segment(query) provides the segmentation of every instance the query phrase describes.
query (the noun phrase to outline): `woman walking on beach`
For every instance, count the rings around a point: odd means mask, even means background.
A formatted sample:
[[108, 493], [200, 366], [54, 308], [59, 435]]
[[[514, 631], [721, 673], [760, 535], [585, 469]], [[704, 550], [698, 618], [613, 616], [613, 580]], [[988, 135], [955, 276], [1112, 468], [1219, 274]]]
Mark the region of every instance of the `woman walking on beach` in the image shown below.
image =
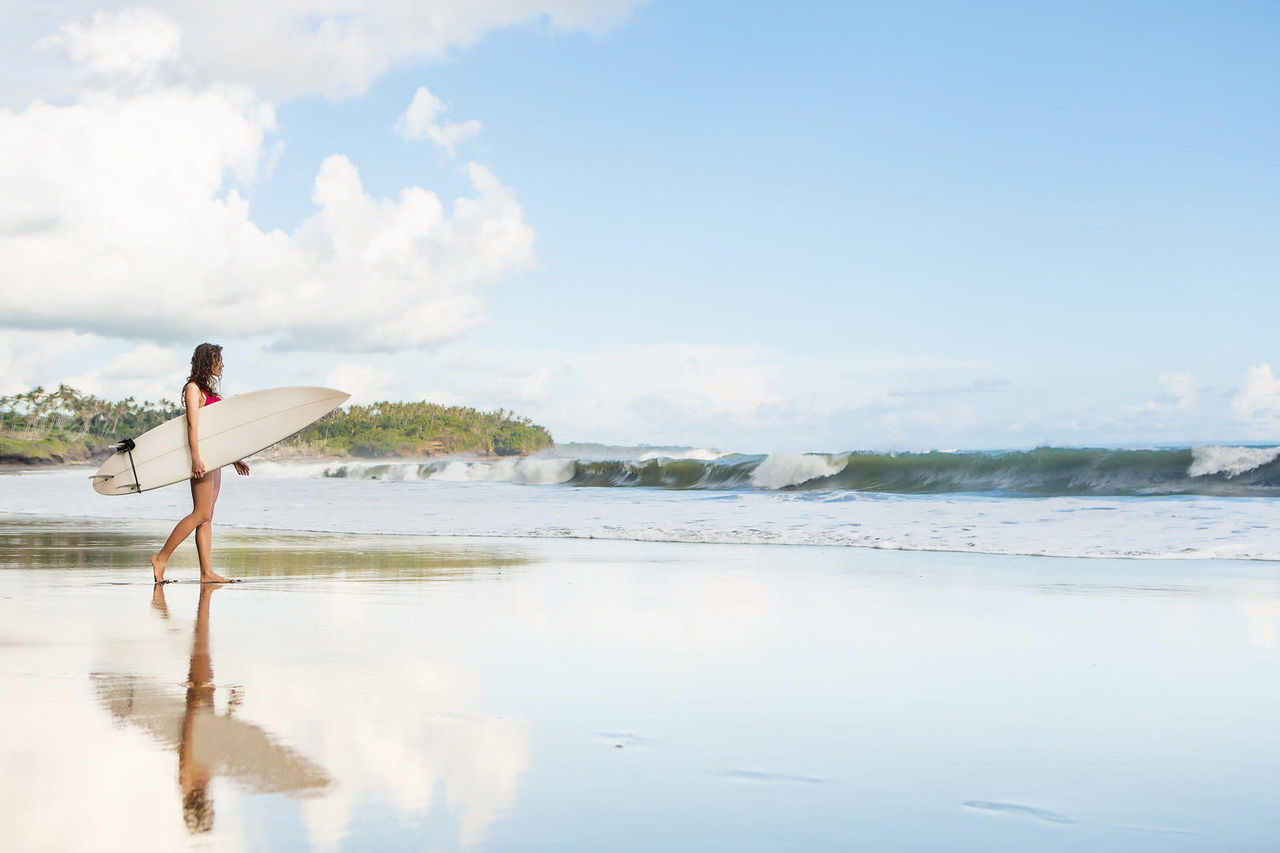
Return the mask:
[[[220, 401], [216, 386], [223, 372], [222, 346], [203, 342], [194, 351], [191, 362], [191, 370], [183, 394], [186, 407], [187, 437], [191, 449], [192, 465], [190, 482], [193, 502], [193, 511], [177, 523], [161, 550], [150, 558], [155, 583], [165, 583], [164, 575], [168, 561], [177, 547], [194, 531], [199, 560], [201, 583], [222, 583], [230, 580], [213, 571], [211, 559], [211, 524], [214, 508], [220, 489], [221, 469], [207, 471], [199, 453], [199, 415], [202, 408]], [[250, 467], [242, 460], [233, 463], [238, 474], [247, 475]]]

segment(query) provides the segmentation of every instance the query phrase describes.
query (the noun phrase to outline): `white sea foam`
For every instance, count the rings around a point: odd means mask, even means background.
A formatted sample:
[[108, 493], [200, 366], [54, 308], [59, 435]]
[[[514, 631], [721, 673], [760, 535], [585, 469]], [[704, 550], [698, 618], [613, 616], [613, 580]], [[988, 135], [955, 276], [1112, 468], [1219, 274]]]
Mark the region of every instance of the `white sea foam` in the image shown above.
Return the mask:
[[443, 468], [430, 474], [428, 479], [455, 482], [508, 482], [524, 485], [552, 485], [566, 482], [573, 476], [575, 468], [573, 459], [509, 458], [496, 461], [451, 461]]
[[460, 482], [477, 479], [471, 475], [471, 465], [466, 462], [454, 460], [448, 463], [441, 469], [429, 475], [431, 479], [445, 481]]
[[[1083, 557], [1140, 557], [1280, 560], [1280, 527], [1273, 524], [1280, 498], [1161, 497], [1157, 498], [1054, 497], [1034, 500], [988, 496], [876, 495], [857, 493], [753, 491], [730, 493], [652, 489], [529, 488], [502, 482], [487, 488], [429, 478], [394, 485], [354, 478], [311, 479], [224, 478], [219, 524], [357, 533], [397, 533], [467, 536], [639, 539], [683, 542], [821, 545]], [[190, 491], [176, 486], [122, 498], [105, 498], [88, 487], [86, 469], [33, 474], [0, 475], [0, 516], [12, 513], [41, 517], [116, 517], [163, 520], [153, 528], [158, 536], [190, 509]]]
[[553, 485], [567, 482], [575, 474], [575, 460], [570, 458], [510, 457], [497, 460], [476, 460], [460, 459], [402, 462], [358, 461], [348, 462], [263, 462], [253, 465], [253, 474], [272, 479], [339, 478], [354, 480], [430, 480], [446, 482], [509, 482], [522, 485]]
[[277, 479], [303, 479], [324, 477], [331, 467], [332, 463], [314, 462], [288, 462], [254, 461], [251, 465], [251, 475], [255, 477]]
[[683, 450], [667, 449], [645, 451], [638, 456], [638, 461], [646, 461], [654, 459], [705, 460], [709, 461], [719, 459], [732, 454], [708, 448], [692, 448]]
[[1239, 447], [1208, 445], [1193, 448], [1193, 461], [1188, 470], [1188, 476], [1195, 477], [1223, 473], [1230, 477], [1234, 477], [1263, 465], [1270, 463], [1280, 456], [1280, 447], [1262, 448]]
[[829, 476], [839, 472], [845, 464], [845, 457], [833, 457], [817, 454], [775, 453], [769, 455], [751, 474], [751, 485], [762, 489], [775, 490], [798, 485], [817, 478]]
[[411, 480], [423, 478], [419, 471], [423, 463], [417, 462], [384, 462], [363, 460], [344, 462], [337, 461], [319, 462], [275, 461], [259, 461], [251, 463], [253, 477], [275, 479], [307, 479], [333, 477], [351, 479], [382, 480]]
[[351, 479], [384, 480], [400, 481], [421, 479], [419, 462], [353, 462], [349, 463], [328, 463], [317, 476], [326, 477], [335, 477]]
[[575, 461], [571, 459], [545, 459], [530, 457], [521, 460], [516, 466], [511, 481], [518, 484], [533, 485], [551, 485], [565, 483], [573, 477], [576, 467]]

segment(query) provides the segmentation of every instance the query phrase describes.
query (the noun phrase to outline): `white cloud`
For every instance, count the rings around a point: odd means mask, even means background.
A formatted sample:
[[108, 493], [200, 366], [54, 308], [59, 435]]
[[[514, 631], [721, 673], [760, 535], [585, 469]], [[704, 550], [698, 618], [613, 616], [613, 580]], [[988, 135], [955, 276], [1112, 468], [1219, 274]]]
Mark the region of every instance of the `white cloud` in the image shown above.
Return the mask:
[[189, 365], [186, 358], [178, 355], [173, 349], [144, 343], [120, 355], [101, 368], [93, 368], [79, 375], [67, 377], [65, 383], [81, 391], [110, 399], [161, 400], [180, 401], [184, 379], [188, 374]]
[[178, 58], [181, 42], [181, 30], [175, 22], [151, 9], [132, 8], [116, 13], [97, 11], [89, 18], [66, 23], [60, 30], [37, 43], [37, 49], [49, 50], [62, 49], [74, 61], [93, 74], [109, 78], [151, 78], [160, 67], [172, 63]]
[[920, 426], [938, 435], [959, 428], [972, 426], [975, 421], [975, 411], [973, 406], [964, 402], [951, 402], [943, 404], [914, 404], [903, 407], [884, 410], [878, 414], [878, 421], [887, 429], [894, 432], [919, 431]]
[[113, 378], [126, 379], [149, 379], [159, 375], [168, 376], [186, 372], [186, 363], [174, 350], [150, 344], [142, 344], [133, 350], [118, 357], [104, 369], [104, 374]]
[[670, 344], [618, 346], [590, 353], [553, 350], [514, 352], [488, 350], [482, 354], [458, 354], [442, 360], [434, 370], [437, 384], [429, 399], [456, 402], [484, 409], [511, 408], [557, 430], [560, 438], [629, 442], [699, 441], [701, 435], [719, 435], [749, 427], [764, 409], [785, 402], [777, 383], [782, 371], [772, 361], [773, 353], [761, 347]]
[[441, 122], [436, 118], [447, 109], [442, 101], [425, 87], [419, 87], [406, 111], [399, 118], [395, 127], [397, 134], [408, 140], [429, 139], [452, 155], [457, 144], [479, 133], [483, 125], [477, 120], [471, 119], [461, 123]]
[[596, 354], [589, 358], [565, 362], [572, 375], [571, 384], [590, 390], [583, 403], [598, 410], [601, 404], [633, 409], [651, 404], [703, 417], [748, 419], [765, 406], [779, 403], [781, 398], [774, 384], [782, 373], [768, 350], [759, 347], [685, 344], [651, 344], [618, 347]]
[[[842, 351], [819, 356], [800, 356], [769, 346], [657, 343], [609, 346], [590, 350], [533, 347], [518, 349], [456, 345], [442, 352], [369, 357], [395, 366], [399, 382], [388, 391], [391, 399], [420, 399], [485, 409], [507, 408], [548, 427], [559, 440], [690, 445], [749, 451], [835, 451], [862, 448], [902, 448], [964, 445], [956, 431], [979, 429], [1007, 397], [999, 388], [954, 399], [953, 388], [987, 387], [973, 376], [990, 376], [991, 364], [946, 360], [924, 353], [901, 354]], [[912, 385], [947, 389], [939, 400], [922, 393], [903, 398], [893, 390]]]
[[1131, 413], [1181, 411], [1189, 410], [1195, 408], [1197, 380], [1194, 375], [1182, 372], [1163, 373], [1157, 378], [1163, 392], [1155, 398], [1136, 404], [1124, 407], [1127, 412]]
[[108, 0], [89, 7], [98, 10], [86, 16], [86, 3], [51, 0], [27, 9], [6, 10], [6, 24], [25, 29], [56, 14], [62, 20], [75, 19], [44, 43], [45, 47], [60, 46], [95, 71], [121, 73], [171, 59], [169, 34], [180, 31], [183, 52], [180, 67], [183, 78], [200, 85], [216, 81], [252, 86], [272, 100], [314, 94], [337, 98], [360, 94], [389, 68], [417, 60], [445, 57], [452, 51], [469, 46], [494, 29], [544, 22], [555, 30], [599, 32], [622, 20], [637, 0], [436, 0], [428, 5], [397, 0], [225, 0], [215, 3], [191, 3], [184, 0], [151, 0], [145, 8]]
[[[511, 192], [480, 164], [465, 166], [473, 192], [448, 204], [427, 190], [409, 186], [392, 199], [366, 194], [355, 164], [338, 153], [325, 160], [314, 182], [315, 215], [290, 232], [264, 231], [253, 222], [245, 192], [280, 156], [272, 99], [316, 93], [338, 96], [358, 93], [393, 63], [446, 55], [498, 27], [543, 22], [556, 29], [598, 31], [623, 17], [634, 0], [499, 0], [495, 3], [443, 2], [424, 7], [399, 3], [303, 0], [264, 4], [235, 0], [210, 6], [165, 0], [147, 5], [54, 3], [13, 9], [13, 31], [54, 30], [36, 43], [43, 58], [65, 52], [82, 74], [45, 87], [58, 98], [0, 112], [0, 323], [7, 327], [69, 330], [158, 342], [212, 338], [259, 338], [281, 346], [352, 352], [425, 347], [454, 337], [484, 319], [476, 288], [526, 267], [532, 261], [532, 232]], [[450, 150], [481, 127], [476, 120], [454, 123], [441, 119], [443, 104], [423, 88], [402, 120], [404, 134], [432, 140]]]
[[94, 336], [74, 333], [66, 331], [48, 332], [14, 330], [0, 332], [0, 394], [5, 396], [28, 391], [38, 384], [48, 383], [48, 366], [55, 359], [66, 354], [84, 350], [92, 346], [95, 341]]
[[351, 395], [351, 403], [367, 404], [386, 398], [386, 391], [396, 376], [390, 371], [363, 364], [348, 363], [340, 365], [328, 373], [325, 380], [326, 385], [346, 392]]
[[544, 366], [538, 366], [526, 375], [518, 379], [516, 396], [523, 401], [527, 401], [544, 399], [547, 395], [547, 384], [550, 377], [550, 371]]
[[340, 154], [324, 160], [311, 195], [319, 210], [292, 233], [262, 231], [250, 220], [248, 203], [227, 179], [251, 184], [264, 157], [264, 140], [274, 127], [273, 109], [246, 90], [216, 85], [202, 90], [164, 86], [125, 96], [98, 92], [66, 107], [37, 103], [20, 112], [0, 111], [0, 234], [7, 244], [0, 256], [0, 315], [9, 326], [58, 328], [156, 340], [264, 335], [285, 346], [368, 351], [422, 346], [448, 339], [478, 323], [484, 315], [475, 288], [531, 263], [533, 235], [510, 191], [480, 164], [466, 166], [474, 193], [446, 207], [433, 192], [409, 186], [394, 200], [373, 198], [365, 192], [355, 166]]
[[1264, 428], [1280, 421], [1280, 380], [1275, 377], [1269, 364], [1263, 363], [1249, 368], [1246, 372], [1243, 385], [1232, 401], [1233, 409], [1239, 418]]
[[1197, 381], [1195, 376], [1187, 373], [1167, 373], [1159, 376], [1158, 381], [1167, 394], [1172, 398], [1174, 407], [1178, 409], [1188, 409], [1194, 407], [1196, 400], [1196, 389]]

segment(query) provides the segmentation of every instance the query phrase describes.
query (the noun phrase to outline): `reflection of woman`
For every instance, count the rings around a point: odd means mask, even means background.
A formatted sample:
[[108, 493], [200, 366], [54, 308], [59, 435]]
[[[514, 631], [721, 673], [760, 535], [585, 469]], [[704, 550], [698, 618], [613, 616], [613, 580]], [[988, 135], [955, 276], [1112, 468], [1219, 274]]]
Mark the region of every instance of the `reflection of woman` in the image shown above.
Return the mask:
[[209, 832], [213, 829], [214, 809], [207, 787], [212, 775], [211, 766], [213, 756], [202, 754], [208, 738], [201, 738], [199, 729], [213, 717], [215, 687], [209, 650], [209, 612], [211, 595], [217, 586], [206, 585], [201, 588], [192, 650], [190, 660], [185, 707], [178, 750], [179, 782], [185, 824], [190, 832]]
[[[321, 767], [287, 746], [276, 742], [260, 727], [233, 717], [244, 697], [241, 687], [224, 687], [225, 706], [221, 715], [216, 711], [210, 637], [211, 597], [221, 584], [203, 584], [200, 589], [184, 702], [173, 701], [168, 683], [148, 686], [146, 680], [133, 676], [96, 676], [100, 698], [115, 719], [126, 719], [148, 731], [168, 747], [177, 749], [178, 781], [185, 826], [194, 834], [213, 831], [215, 813], [210, 785], [216, 772], [234, 781], [238, 788], [264, 793], [288, 793], [320, 790], [331, 783]], [[152, 608], [169, 619], [163, 584], [153, 587]]]
[[[194, 530], [202, 583], [226, 582], [230, 580], [212, 571], [211, 556], [211, 522], [220, 487], [220, 470], [207, 471], [200, 454], [198, 435], [200, 411], [203, 407], [221, 401], [215, 390], [223, 371], [222, 346], [203, 342], [194, 351], [191, 362], [191, 371], [183, 393], [186, 407], [187, 433], [192, 460], [191, 485], [193, 511], [177, 523], [161, 550], [151, 558], [155, 583], [163, 583], [166, 565], [175, 550]], [[249, 474], [249, 466], [241, 460], [234, 463], [235, 470], [242, 475]]]

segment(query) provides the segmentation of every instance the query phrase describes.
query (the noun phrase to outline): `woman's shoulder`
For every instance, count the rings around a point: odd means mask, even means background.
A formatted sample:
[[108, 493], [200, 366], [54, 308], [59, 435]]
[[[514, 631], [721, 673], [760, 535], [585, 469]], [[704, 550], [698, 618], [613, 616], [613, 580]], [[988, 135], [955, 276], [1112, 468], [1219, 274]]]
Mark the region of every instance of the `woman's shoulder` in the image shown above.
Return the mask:
[[203, 389], [194, 381], [189, 381], [184, 385], [182, 394], [184, 399], [188, 398], [190, 395], [195, 394], [203, 405], [204, 399]]

